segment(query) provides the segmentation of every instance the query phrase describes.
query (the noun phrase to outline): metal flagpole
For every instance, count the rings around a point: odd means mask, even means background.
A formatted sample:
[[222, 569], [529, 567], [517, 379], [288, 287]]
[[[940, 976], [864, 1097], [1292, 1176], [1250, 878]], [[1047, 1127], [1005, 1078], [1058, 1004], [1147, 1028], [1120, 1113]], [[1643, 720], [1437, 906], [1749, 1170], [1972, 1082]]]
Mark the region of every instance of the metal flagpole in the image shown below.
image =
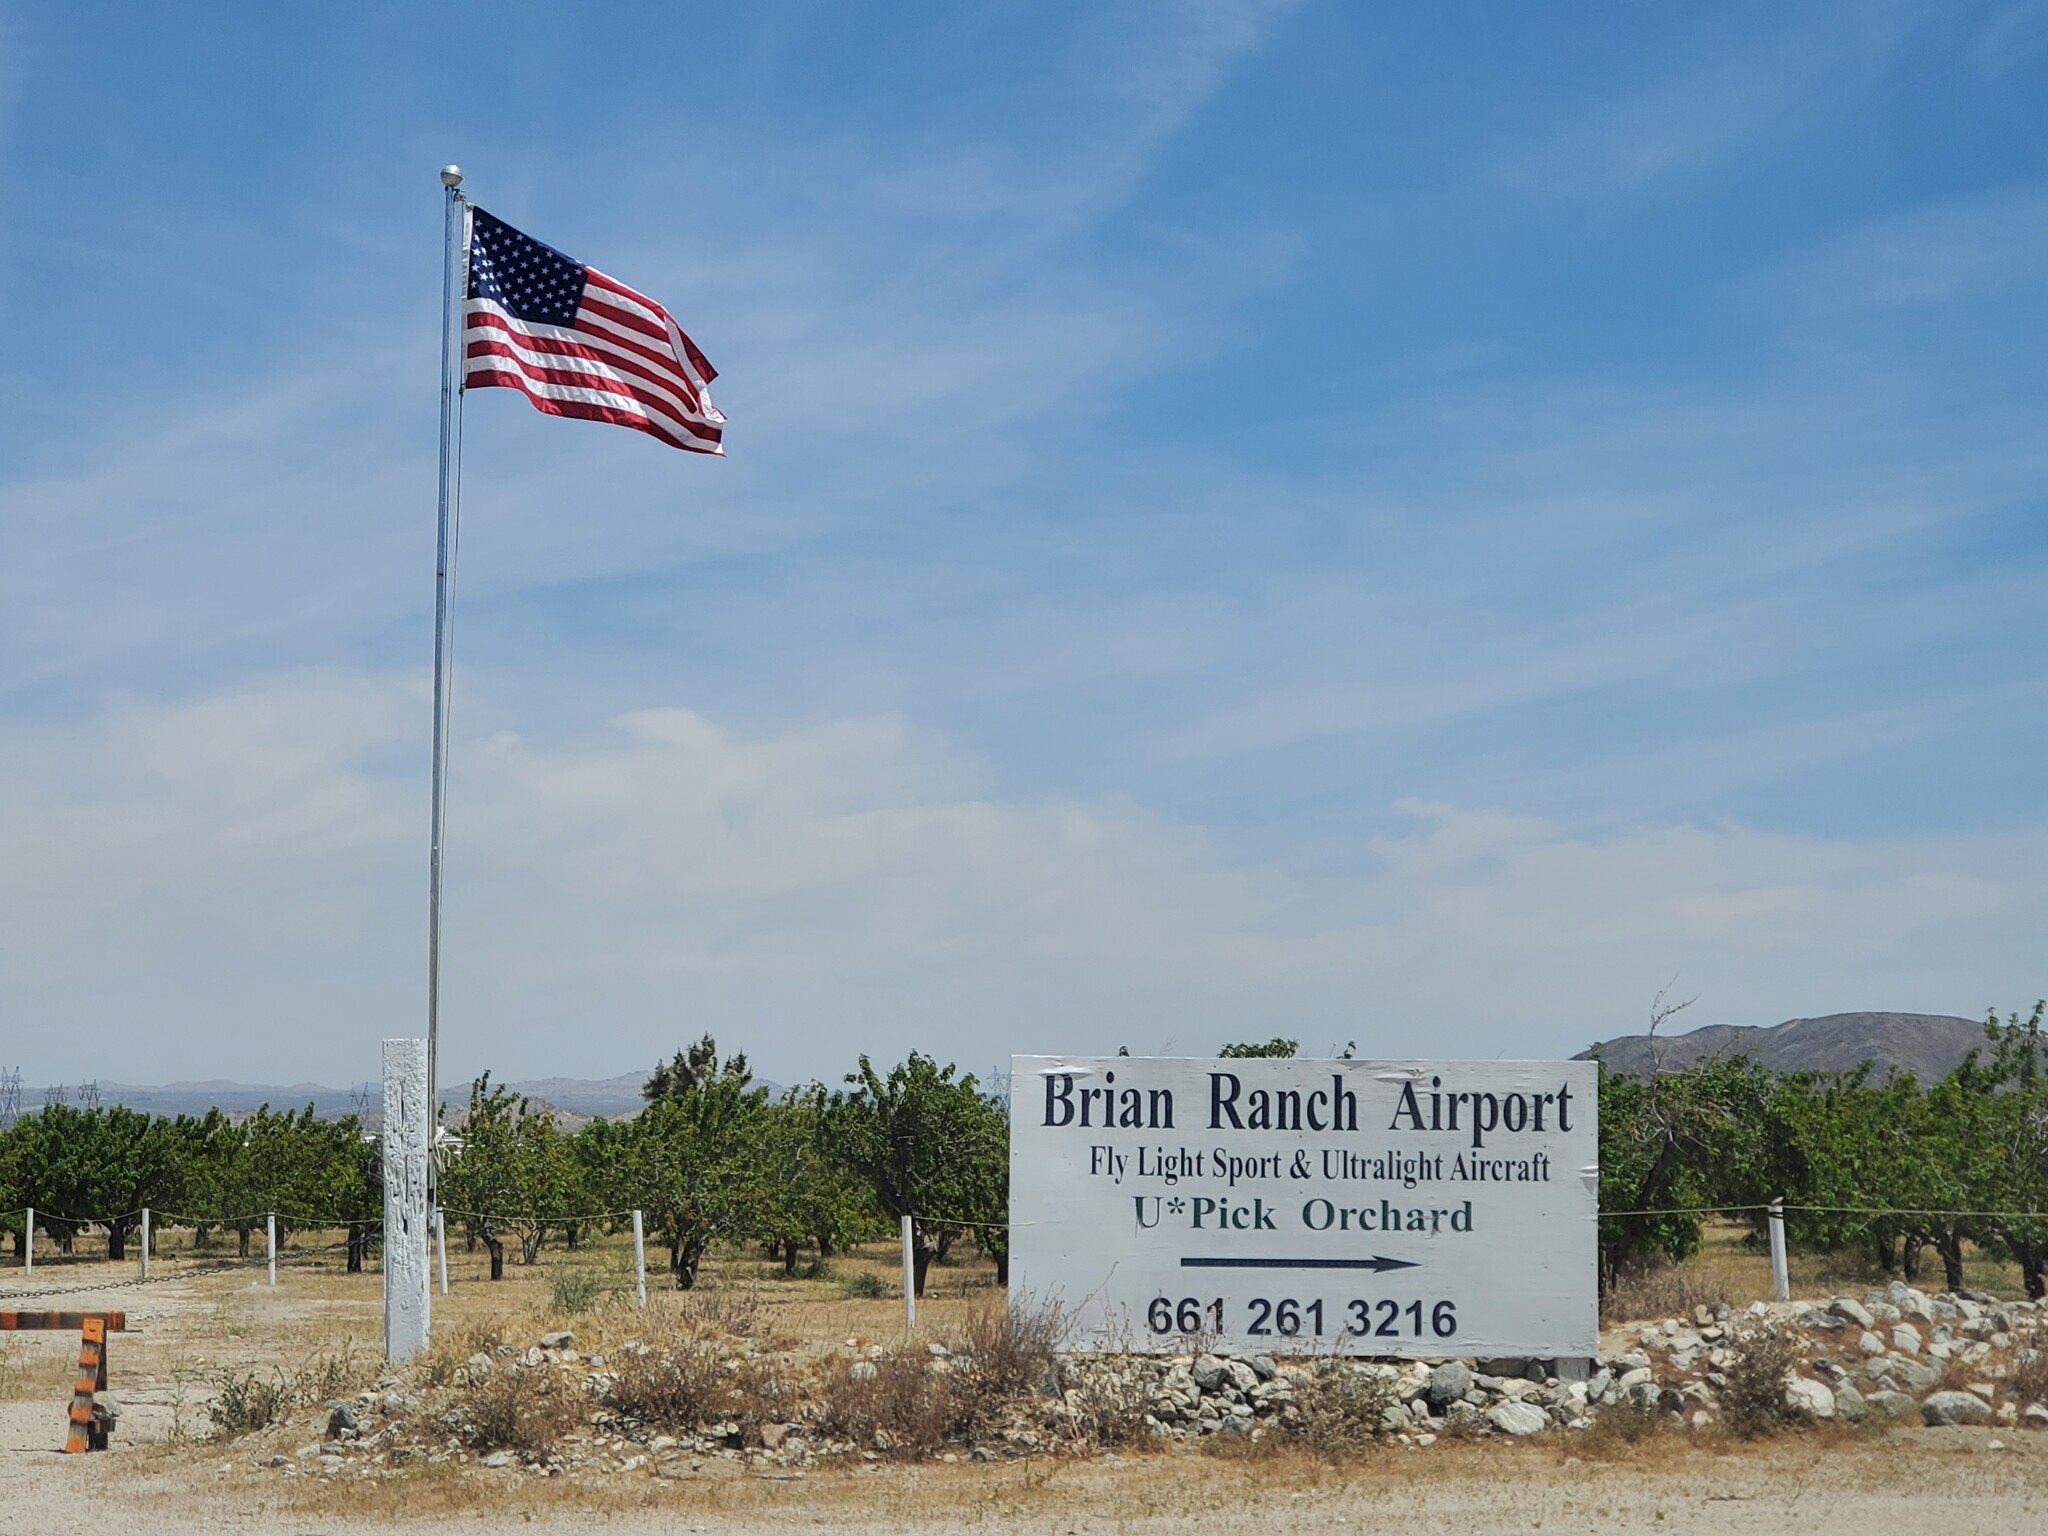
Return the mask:
[[441, 400], [435, 631], [427, 1024], [428, 1186], [429, 1210], [438, 1208], [434, 1154], [439, 1118], [438, 1081], [438, 1024], [443, 844], [450, 686], [452, 682], [451, 562], [455, 528], [459, 527], [459, 487], [462, 409], [459, 332], [465, 275], [462, 271], [467, 204], [459, 190], [462, 174], [458, 166], [450, 164], [439, 172], [445, 192], [445, 236], [441, 371]]

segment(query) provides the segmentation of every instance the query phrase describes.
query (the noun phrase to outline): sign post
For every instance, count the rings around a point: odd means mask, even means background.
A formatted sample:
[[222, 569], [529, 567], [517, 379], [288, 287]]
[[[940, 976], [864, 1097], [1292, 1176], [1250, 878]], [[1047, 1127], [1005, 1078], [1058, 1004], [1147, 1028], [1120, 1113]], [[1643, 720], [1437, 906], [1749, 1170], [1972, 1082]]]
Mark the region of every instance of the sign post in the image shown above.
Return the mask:
[[1411, 1061], [1014, 1057], [1011, 1159], [1012, 1293], [1060, 1303], [1076, 1323], [1074, 1349], [1182, 1352], [1196, 1342], [1261, 1351], [1420, 1357], [1572, 1357], [1597, 1353], [1597, 1064]]

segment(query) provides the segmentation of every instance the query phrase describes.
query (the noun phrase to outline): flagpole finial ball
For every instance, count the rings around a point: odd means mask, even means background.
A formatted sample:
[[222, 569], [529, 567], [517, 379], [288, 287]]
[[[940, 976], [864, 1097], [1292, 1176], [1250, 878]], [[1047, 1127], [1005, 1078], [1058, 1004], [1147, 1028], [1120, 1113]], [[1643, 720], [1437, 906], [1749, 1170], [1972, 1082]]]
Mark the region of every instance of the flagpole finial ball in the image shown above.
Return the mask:
[[459, 165], [450, 164], [443, 167], [439, 174], [443, 186], [451, 189], [459, 186], [463, 178]]

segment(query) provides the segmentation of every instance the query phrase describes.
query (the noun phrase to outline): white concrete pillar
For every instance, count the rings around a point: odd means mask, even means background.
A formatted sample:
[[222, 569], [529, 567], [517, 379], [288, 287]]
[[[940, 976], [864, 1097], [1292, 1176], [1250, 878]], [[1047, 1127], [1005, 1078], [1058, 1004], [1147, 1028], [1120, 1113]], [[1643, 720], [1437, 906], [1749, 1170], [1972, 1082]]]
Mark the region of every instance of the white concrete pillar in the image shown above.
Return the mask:
[[1771, 1202], [1768, 1208], [1768, 1231], [1774, 1301], [1789, 1302], [1789, 1272], [1783, 1214], [1783, 1197]]
[[141, 1210], [140, 1238], [141, 1242], [141, 1278], [147, 1280], [150, 1276], [151, 1252], [151, 1211], [146, 1207]]
[[643, 1211], [636, 1209], [632, 1213], [632, 1225], [636, 1306], [644, 1310], [646, 1306], [646, 1292]]
[[906, 1213], [901, 1219], [901, 1255], [905, 1321], [906, 1331], [914, 1330], [916, 1310], [914, 1245], [914, 1218]]
[[430, 1319], [428, 1172], [430, 1123], [428, 1102], [426, 1041], [417, 1039], [387, 1039], [383, 1043], [384, 1314], [387, 1362], [405, 1360], [426, 1346]]
[[277, 1284], [277, 1250], [276, 1219], [275, 1212], [266, 1216], [267, 1269], [269, 1286], [274, 1289]]

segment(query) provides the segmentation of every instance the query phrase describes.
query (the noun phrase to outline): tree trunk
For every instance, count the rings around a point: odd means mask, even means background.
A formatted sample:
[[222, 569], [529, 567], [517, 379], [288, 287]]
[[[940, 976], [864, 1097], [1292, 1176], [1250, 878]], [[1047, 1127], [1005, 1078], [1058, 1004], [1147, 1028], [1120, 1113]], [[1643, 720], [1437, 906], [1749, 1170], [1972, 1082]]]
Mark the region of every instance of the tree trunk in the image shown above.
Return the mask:
[[361, 1273], [363, 1266], [365, 1249], [367, 1245], [367, 1230], [364, 1223], [350, 1223], [348, 1229], [346, 1256], [346, 1273]]
[[536, 1225], [522, 1230], [520, 1237], [522, 1253], [522, 1265], [531, 1266], [537, 1262], [537, 1255], [541, 1245], [541, 1231]]
[[501, 1239], [493, 1235], [486, 1235], [483, 1239], [490, 1255], [490, 1280], [501, 1281], [504, 1277], [504, 1245]]
[[1945, 1289], [1953, 1293], [1961, 1292], [1965, 1286], [1961, 1236], [1951, 1228], [1937, 1235], [1935, 1245], [1943, 1263]]
[[1009, 1255], [1006, 1247], [992, 1254], [996, 1283], [1007, 1288], [1008, 1282]]
[[127, 1229], [124, 1223], [115, 1222], [108, 1228], [107, 1257], [109, 1262], [120, 1262], [126, 1258], [126, 1247]]
[[251, 1230], [245, 1226], [237, 1229], [238, 1249], [238, 1258], [246, 1260], [249, 1256]]
[[573, 1252], [578, 1251], [580, 1232], [580, 1223], [571, 1222], [565, 1225], [565, 1240], [568, 1251]]
[[829, 1234], [821, 1233], [814, 1235], [821, 1260], [827, 1260], [833, 1256], [833, 1246]]
[[919, 1236], [913, 1243], [913, 1259], [914, 1293], [919, 1298], [925, 1297], [927, 1276], [931, 1263], [938, 1253], [938, 1243]]
[[784, 1270], [785, 1276], [793, 1278], [797, 1273], [799, 1246], [797, 1239], [789, 1238], [783, 1245]]

